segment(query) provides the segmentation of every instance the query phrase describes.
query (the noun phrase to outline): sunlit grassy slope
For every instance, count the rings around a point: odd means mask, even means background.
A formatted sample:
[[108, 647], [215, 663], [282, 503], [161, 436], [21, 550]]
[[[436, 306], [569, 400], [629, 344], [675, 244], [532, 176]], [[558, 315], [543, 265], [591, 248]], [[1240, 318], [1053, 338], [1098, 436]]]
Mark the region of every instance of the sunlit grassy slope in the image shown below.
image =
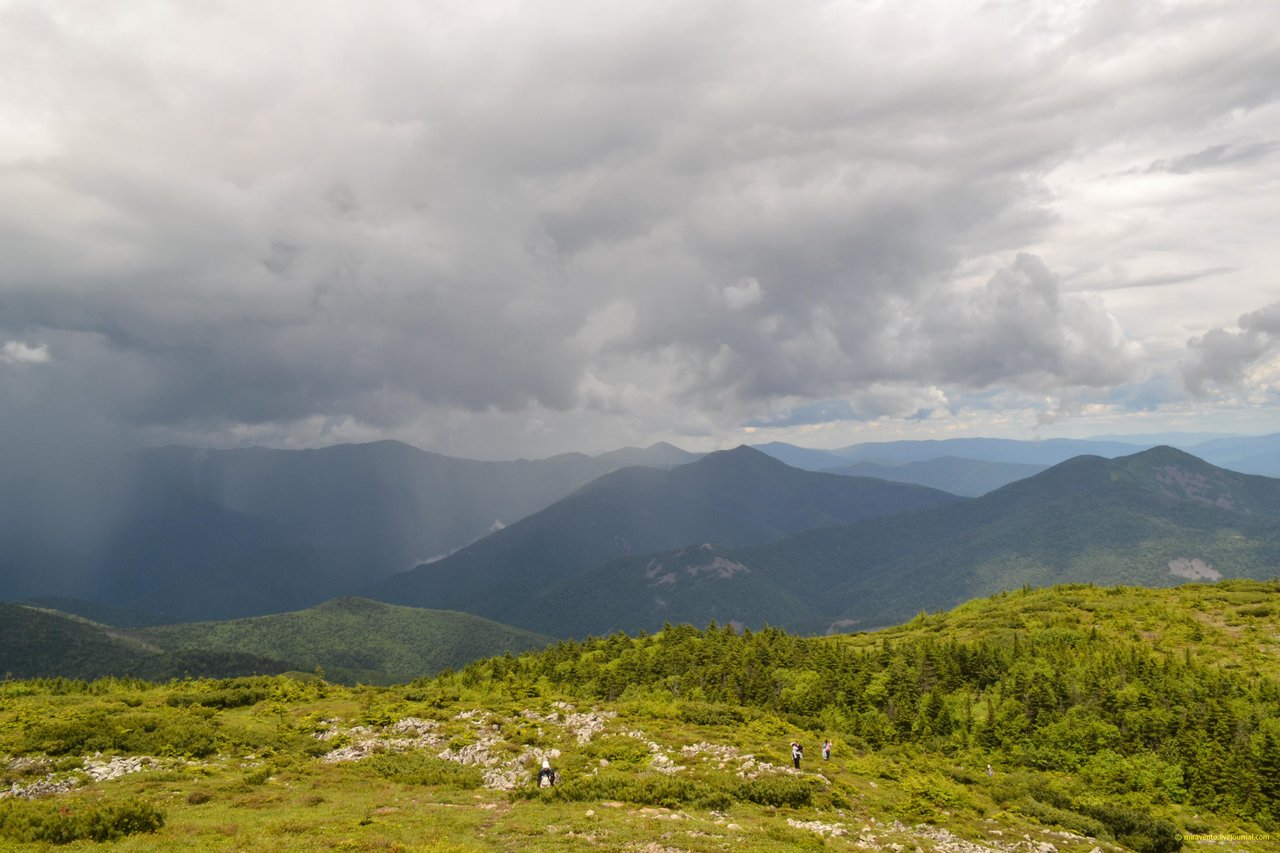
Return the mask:
[[[455, 673], [394, 687], [344, 687], [299, 677], [133, 682], [8, 681], [0, 689], [0, 786], [20, 796], [0, 800], [0, 848], [45, 849], [21, 838], [123, 833], [111, 850], [678, 850], [879, 849], [968, 851], [1273, 850], [1280, 821], [1280, 631], [1280, 585], [1237, 581], [1160, 590], [1079, 586], [1009, 593], [873, 634], [820, 638], [673, 625], [654, 635], [612, 637], [479, 661]], [[555, 789], [534, 789], [531, 776], [544, 756], [561, 772]], [[790, 742], [806, 746], [799, 771], [790, 763]], [[835, 748], [824, 762], [818, 745], [829, 737]]]

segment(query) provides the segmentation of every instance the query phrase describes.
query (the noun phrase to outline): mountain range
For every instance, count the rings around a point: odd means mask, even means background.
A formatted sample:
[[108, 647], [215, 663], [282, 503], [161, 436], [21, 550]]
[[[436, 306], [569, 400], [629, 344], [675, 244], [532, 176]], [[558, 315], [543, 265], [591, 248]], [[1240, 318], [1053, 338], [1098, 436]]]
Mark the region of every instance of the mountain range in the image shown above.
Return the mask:
[[524, 618], [509, 618], [513, 624], [559, 634], [581, 635], [652, 629], [666, 621], [700, 623], [709, 618], [755, 626], [772, 624], [809, 632], [874, 628], [899, 622], [920, 611], [947, 608], [974, 597], [1012, 588], [1071, 582], [1157, 586], [1228, 577], [1270, 578], [1280, 563], [1280, 480], [1222, 470], [1173, 448], [1161, 447], [1113, 460], [1081, 456], [976, 499], [849, 524], [811, 529], [758, 547], [724, 548], [703, 545], [613, 561], [531, 598]]
[[[1070, 582], [1159, 586], [1224, 577], [1271, 578], [1280, 559], [1280, 480], [1230, 471], [1168, 446], [1115, 457], [1079, 455], [970, 499], [922, 486], [848, 475], [874, 464], [912, 471], [918, 445], [879, 454], [888, 463], [845, 462], [840, 473], [801, 470], [748, 446], [698, 457], [663, 444], [596, 457], [568, 456], [540, 462], [482, 463], [440, 457], [390, 442], [306, 451], [203, 451], [164, 447], [0, 489], [0, 598], [27, 600], [118, 628], [235, 619], [308, 610], [327, 600], [359, 596], [405, 607], [460, 611], [549, 637], [657, 629], [665, 622], [771, 624], [807, 632], [873, 628], [1005, 589]], [[1213, 454], [1257, 461], [1267, 457], [1275, 437], [1204, 441]], [[970, 459], [938, 457], [927, 461], [976, 478]], [[262, 663], [251, 648], [218, 647], [217, 654], [240, 655], [250, 671]], [[347, 638], [386, 627], [374, 620], [339, 630]], [[270, 664], [306, 665], [305, 656], [291, 652]], [[969, 442], [970, 452], [1004, 448], [1002, 443]], [[987, 460], [1008, 470], [1044, 463]], [[1057, 443], [1036, 453], [1062, 452]]]
[[548, 600], [537, 617], [527, 612], [531, 596], [549, 586], [570, 581], [608, 560], [699, 543], [728, 547], [763, 544], [798, 531], [957, 503], [958, 497], [923, 487], [799, 470], [746, 446], [710, 454], [695, 462], [672, 469], [628, 468], [606, 475], [559, 502], [438, 561], [389, 578], [366, 591], [369, 597], [406, 605], [463, 610], [513, 624], [555, 626], [560, 607]]
[[966, 438], [862, 443], [829, 450], [816, 450], [778, 442], [756, 445], [758, 449], [793, 466], [810, 470], [866, 476], [930, 486], [959, 495], [978, 496], [1076, 456], [1093, 455], [1114, 458], [1158, 446], [1173, 446], [1212, 463], [1242, 473], [1280, 477], [1280, 435], [1245, 436], [1204, 433], [1166, 433], [1149, 435], [1101, 436], [1090, 439], [1056, 439], [1031, 441], [985, 438]]

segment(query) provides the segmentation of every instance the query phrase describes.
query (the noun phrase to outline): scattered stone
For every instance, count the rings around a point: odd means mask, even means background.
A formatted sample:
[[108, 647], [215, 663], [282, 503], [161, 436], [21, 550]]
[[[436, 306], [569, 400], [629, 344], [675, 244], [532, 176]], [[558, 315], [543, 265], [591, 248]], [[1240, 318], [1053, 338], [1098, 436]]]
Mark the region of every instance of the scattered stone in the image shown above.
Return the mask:
[[816, 833], [822, 836], [830, 836], [835, 837], [848, 835], [848, 832], [842, 824], [828, 824], [817, 820], [811, 821], [804, 821], [788, 818], [786, 823], [791, 827]]
[[345, 735], [350, 742], [346, 745], [332, 750], [321, 757], [321, 761], [328, 763], [339, 763], [361, 760], [375, 754], [386, 752], [394, 753], [431, 748], [439, 744], [442, 738], [438, 733], [439, 724], [431, 721], [410, 717], [400, 720], [383, 730], [377, 730], [362, 725], [343, 730], [340, 726], [340, 721], [325, 720], [326, 728], [315, 734], [316, 739], [326, 742]]
[[15, 782], [6, 790], [0, 790], [0, 799], [11, 797], [25, 799], [32, 799], [49, 795], [65, 793], [79, 786], [79, 780], [71, 777], [57, 778], [53, 774], [24, 785]]
[[650, 762], [652, 769], [660, 773], [671, 775], [686, 769], [682, 766], [674, 763], [671, 758], [661, 751], [657, 744], [650, 744], [650, 747], [653, 752]]
[[[1041, 851], [1032, 844], [1020, 844], [1012, 846], [989, 846], [965, 840], [945, 829], [927, 824], [919, 824], [912, 828], [907, 827], [896, 820], [892, 827], [895, 831], [910, 833], [923, 837], [933, 842], [936, 849], [947, 851], [947, 853], [1007, 853], [1014, 850], [1032, 850], [1038, 853], [1050, 853], [1050, 851]], [[1055, 853], [1057, 849], [1049, 845]]]
[[83, 770], [93, 781], [98, 782], [113, 780], [129, 774], [139, 772], [150, 767], [153, 759], [143, 756], [115, 757], [103, 761], [100, 752], [84, 762]]
[[104, 758], [100, 752], [82, 760], [81, 768], [57, 773], [52, 771], [53, 763], [45, 759], [15, 758], [8, 763], [8, 768], [29, 774], [43, 770], [47, 772], [41, 778], [25, 783], [14, 782], [6, 789], [0, 789], [0, 799], [12, 797], [26, 799], [65, 793], [87, 783], [110, 781], [160, 765], [159, 760], [146, 756], [121, 756]]
[[407, 734], [413, 736], [422, 736], [439, 731], [439, 722], [411, 717], [407, 717], [396, 722], [390, 729], [394, 732], [400, 734]]

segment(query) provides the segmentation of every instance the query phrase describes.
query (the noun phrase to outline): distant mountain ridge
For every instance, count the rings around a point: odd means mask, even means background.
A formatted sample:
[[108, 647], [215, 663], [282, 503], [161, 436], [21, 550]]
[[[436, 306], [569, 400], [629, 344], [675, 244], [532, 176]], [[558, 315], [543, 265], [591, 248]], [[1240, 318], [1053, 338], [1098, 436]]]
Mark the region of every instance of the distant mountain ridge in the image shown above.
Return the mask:
[[390, 578], [367, 590], [370, 597], [409, 605], [461, 609], [513, 624], [554, 625], [557, 603], [549, 600], [537, 618], [525, 612], [531, 597], [550, 585], [566, 582], [610, 560], [689, 544], [712, 543], [725, 547], [765, 543], [799, 531], [960, 501], [956, 496], [918, 486], [802, 471], [745, 446], [708, 455], [693, 463], [667, 470], [636, 468], [623, 469], [596, 480], [569, 497], [442, 560]]
[[[572, 453], [541, 461], [487, 462], [453, 459], [390, 441], [298, 451], [158, 448], [116, 458], [68, 456], [51, 461], [43, 475], [0, 485], [0, 599], [77, 598], [66, 606], [91, 616], [131, 609], [133, 622], [206, 621], [303, 610], [329, 599], [356, 594], [469, 610], [546, 631], [588, 625], [580, 610], [602, 614], [589, 627], [607, 623], [603, 615], [630, 602], [628, 617], [656, 619], [675, 608], [749, 622], [752, 612], [819, 630], [843, 620], [877, 620], [881, 611], [901, 614], [916, 586], [947, 604], [1006, 582], [1037, 584], [1059, 578], [1104, 577], [1148, 585], [1232, 574], [1265, 577], [1276, 562], [1259, 496], [1270, 488], [1227, 483], [1225, 469], [1196, 469], [1188, 457], [1172, 457], [1163, 481], [1150, 474], [1143, 489], [1120, 466], [1086, 490], [1089, 499], [1068, 499], [1067, 477], [1138, 455], [1066, 464], [1049, 486], [1037, 475], [988, 491], [988, 487], [1040, 465], [947, 457], [905, 461], [940, 449], [997, 455], [1013, 449], [1024, 458], [1081, 449], [1079, 441], [1017, 442], [961, 438], [940, 442], [891, 442], [856, 450], [891, 457], [891, 463], [849, 462], [838, 470], [948, 484], [952, 492], [984, 495], [963, 512], [956, 497], [898, 483], [798, 470], [747, 447], [702, 457], [668, 445], [623, 449], [595, 457]], [[1280, 453], [1280, 436], [1236, 436], [1205, 439], [1205, 455], [1262, 465]], [[767, 572], [746, 560], [787, 553], [789, 539], [812, 527], [800, 547]], [[652, 590], [630, 589], [629, 559], [642, 559]], [[840, 453], [792, 448], [794, 461], [823, 465]], [[821, 529], [854, 525], [827, 549]], [[933, 503], [933, 514], [918, 522], [896, 514], [922, 510]], [[1001, 508], [1002, 495], [1022, 495], [1017, 506]], [[616, 589], [603, 581], [606, 565], [617, 574]], [[590, 593], [601, 601], [591, 608], [574, 602]], [[1090, 445], [1112, 452], [1124, 442], [1096, 442]], [[706, 592], [672, 597], [688, 585]], [[737, 584], [730, 596], [721, 575]]]
[[975, 497], [1077, 456], [1092, 455], [1114, 458], [1161, 446], [1172, 446], [1219, 466], [1242, 473], [1280, 477], [1280, 434], [1255, 436], [1202, 433], [1169, 433], [1165, 434], [1096, 437], [1089, 439], [1054, 439], [1034, 441], [984, 438], [966, 438], [859, 443], [841, 448], [818, 450], [778, 442], [756, 445], [757, 449], [796, 467], [921, 484], [960, 495]]
[[1270, 476], [1280, 471], [1280, 433], [1265, 435], [1233, 435], [1213, 433], [1164, 433], [1166, 434], [1098, 436], [1094, 438], [1027, 440], [973, 437], [942, 439], [865, 442], [829, 449], [804, 448], [782, 442], [754, 445], [757, 449], [795, 466], [813, 470], [829, 470], [856, 462], [871, 462], [883, 465], [900, 465], [949, 457], [978, 461], [1049, 466], [1080, 455], [1095, 455], [1112, 458], [1162, 446], [1172, 446], [1219, 466], [1245, 473]]
[[[1113, 460], [1081, 456], [976, 499], [914, 512], [806, 531], [764, 545], [744, 548], [692, 548], [620, 559], [533, 599], [528, 612], [543, 615], [554, 606], [564, 632], [578, 636], [615, 630], [649, 630], [666, 619], [700, 622], [704, 616], [756, 626], [768, 623], [804, 631], [878, 627], [1005, 589], [1073, 582], [1158, 586], [1223, 577], [1270, 578], [1280, 563], [1280, 481], [1223, 470], [1173, 448], [1161, 447]], [[544, 618], [514, 623], [550, 629]]]
[[1012, 463], [967, 459], [946, 456], [928, 460], [889, 465], [865, 461], [828, 469], [829, 473], [853, 476], [865, 476], [932, 487], [963, 496], [976, 497], [1043, 471], [1048, 466], [1028, 463]]
[[885, 464], [899, 464], [928, 460], [946, 456], [994, 462], [1045, 465], [1054, 465], [1081, 455], [1095, 455], [1111, 458], [1132, 453], [1142, 447], [1127, 442], [1068, 439], [1022, 440], [974, 437], [939, 440], [910, 440], [861, 443], [830, 452], [850, 462], [869, 461]]

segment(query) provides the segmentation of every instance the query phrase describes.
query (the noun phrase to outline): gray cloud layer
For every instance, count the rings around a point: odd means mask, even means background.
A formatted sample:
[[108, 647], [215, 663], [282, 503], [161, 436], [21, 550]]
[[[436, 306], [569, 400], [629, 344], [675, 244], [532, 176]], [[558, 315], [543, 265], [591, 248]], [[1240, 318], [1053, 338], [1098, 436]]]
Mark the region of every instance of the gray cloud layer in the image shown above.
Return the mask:
[[[151, 440], [304, 442], [391, 434], [486, 456], [543, 450], [529, 430], [562, 431], [559, 449], [731, 431], [744, 423], [915, 415], [958, 410], [997, 391], [1017, 400], [1116, 399], [1115, 387], [1151, 379], [1150, 352], [1097, 294], [1064, 291], [1061, 273], [1107, 262], [1105, 242], [1053, 250], [1074, 219], [1052, 176], [1083, 153], [1133, 147], [1136, 177], [1274, 168], [1275, 104], [1280, 58], [1271, 41], [1280, 17], [1271, 3], [1155, 3], [1009, 4], [750, 3], [649, 3], [609, 8], [568, 0], [554, 3], [190, 4], [139, 2], [126, 13], [98, 4], [13, 3], [0, 8], [0, 380], [11, 438], [117, 431]], [[1185, 374], [1193, 390], [1226, 377], [1252, 352], [1248, 330], [1204, 333], [1191, 347], [1201, 360]], [[1258, 139], [1201, 139], [1211, 125]], [[1240, 116], [1272, 115], [1262, 128], [1236, 123]], [[1222, 265], [1190, 262], [1173, 279]]]

